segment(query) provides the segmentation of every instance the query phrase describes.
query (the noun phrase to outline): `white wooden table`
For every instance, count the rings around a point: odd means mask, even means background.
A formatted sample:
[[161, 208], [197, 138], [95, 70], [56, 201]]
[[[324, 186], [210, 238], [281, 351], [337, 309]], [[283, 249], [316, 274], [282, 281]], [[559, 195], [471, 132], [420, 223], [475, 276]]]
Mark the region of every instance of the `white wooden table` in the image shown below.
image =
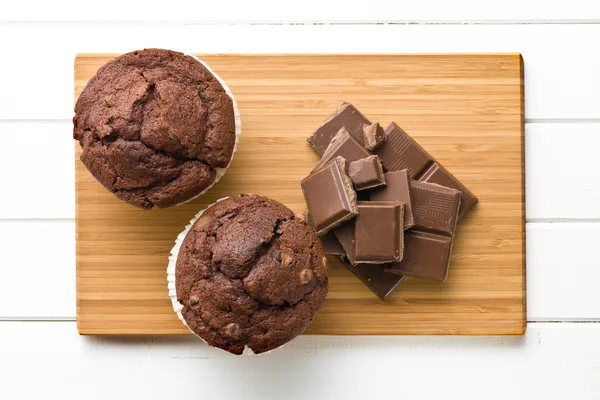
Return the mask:
[[[0, 2], [0, 178], [0, 250], [0, 399], [51, 399], [298, 398], [367, 398], [390, 393], [404, 399], [442, 396], [479, 399], [600, 399], [600, 156], [600, 6], [596, 0], [542, 1], [509, 0], [492, 4], [475, 0], [402, 2], [371, 1], [340, 9], [324, 1], [276, 2], [274, 8], [264, 1], [196, 2], [191, 7], [178, 0], [134, 4], [113, 0], [88, 5], [76, 1]], [[75, 324], [75, 244], [73, 146], [70, 120], [73, 113], [73, 62], [76, 52], [124, 52], [143, 47], [161, 47], [197, 53], [351, 52], [522, 52], [525, 61], [526, 85], [527, 275], [528, 325], [525, 337], [300, 337], [281, 350], [262, 357], [235, 357], [203, 345], [193, 337], [117, 338], [79, 337]]]

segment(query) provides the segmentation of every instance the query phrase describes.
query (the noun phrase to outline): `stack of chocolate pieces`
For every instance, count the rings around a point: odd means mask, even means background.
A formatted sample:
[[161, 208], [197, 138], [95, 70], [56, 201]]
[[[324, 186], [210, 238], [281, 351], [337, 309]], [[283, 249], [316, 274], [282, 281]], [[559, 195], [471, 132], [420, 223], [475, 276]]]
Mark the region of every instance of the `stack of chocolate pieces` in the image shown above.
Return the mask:
[[384, 301], [408, 275], [443, 282], [447, 276], [456, 224], [477, 201], [476, 197], [459, 181], [396, 124], [392, 123], [384, 129], [377, 123], [372, 123], [351, 104], [344, 102], [307, 141], [322, 156], [311, 172], [301, 183], [307, 206], [307, 220], [317, 232], [327, 254], [338, 256], [346, 267], [360, 279]]

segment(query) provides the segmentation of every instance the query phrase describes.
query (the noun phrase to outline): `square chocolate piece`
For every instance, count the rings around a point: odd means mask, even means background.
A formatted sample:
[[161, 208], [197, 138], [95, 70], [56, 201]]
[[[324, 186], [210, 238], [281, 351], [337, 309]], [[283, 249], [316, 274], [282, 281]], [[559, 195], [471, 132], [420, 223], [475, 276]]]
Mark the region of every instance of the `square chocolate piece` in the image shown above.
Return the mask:
[[415, 181], [411, 181], [411, 194], [415, 225], [412, 229], [405, 232], [404, 251], [404, 259], [400, 262], [390, 264], [385, 273], [395, 273], [401, 275], [416, 276], [442, 282], [446, 279], [451, 255], [452, 243], [460, 207], [461, 193], [457, 190], [430, 183]]
[[461, 200], [461, 193], [454, 189], [431, 183], [416, 181], [411, 181], [411, 198], [415, 222], [414, 230], [421, 230], [438, 232], [449, 237], [453, 236], [457, 221], [457, 216]]
[[319, 127], [313, 135], [307, 139], [308, 143], [313, 147], [315, 151], [321, 155], [324, 154], [332, 139], [342, 127], [346, 128], [350, 135], [356, 139], [359, 143], [363, 144], [363, 126], [371, 124], [369, 120], [363, 115], [350, 103], [343, 103], [327, 120], [323, 125]]
[[306, 202], [308, 210], [312, 218], [313, 225], [318, 235], [322, 235], [342, 222], [355, 217], [358, 212], [356, 202], [356, 194], [352, 186], [351, 180], [346, 173], [346, 161], [341, 157], [336, 157], [317, 171], [304, 178], [301, 182], [301, 186]]
[[332, 140], [329, 146], [321, 159], [314, 165], [312, 172], [317, 170], [334, 158], [339, 156], [344, 158], [349, 166], [351, 162], [371, 156], [371, 153], [364, 148], [358, 141], [351, 136], [345, 128], [341, 128]]
[[370, 200], [375, 201], [399, 201], [404, 203], [404, 230], [408, 229], [415, 225], [414, 218], [412, 209], [412, 205], [410, 189], [410, 180], [406, 170], [399, 171], [388, 172], [384, 174], [387, 186], [378, 188], [369, 192]]
[[409, 230], [405, 232], [404, 241], [404, 258], [401, 263], [388, 265], [389, 269], [386, 270], [386, 274], [396, 274], [402, 276], [409, 275], [442, 282], [446, 279], [452, 246], [452, 238], [423, 232]]
[[404, 209], [404, 205], [399, 202], [358, 202], [358, 215], [356, 218], [355, 225], [354, 239], [355, 263], [378, 264], [401, 261], [403, 257], [404, 233], [403, 223]]
[[365, 125], [363, 128], [363, 141], [364, 145], [368, 150], [372, 151], [378, 147], [384, 142], [385, 138], [385, 132], [383, 128], [378, 123], [374, 123], [370, 125]]
[[370, 189], [386, 185], [384, 173], [380, 162], [378, 156], [374, 155], [351, 162], [348, 168], [348, 173], [354, 185], [355, 190], [357, 191]]

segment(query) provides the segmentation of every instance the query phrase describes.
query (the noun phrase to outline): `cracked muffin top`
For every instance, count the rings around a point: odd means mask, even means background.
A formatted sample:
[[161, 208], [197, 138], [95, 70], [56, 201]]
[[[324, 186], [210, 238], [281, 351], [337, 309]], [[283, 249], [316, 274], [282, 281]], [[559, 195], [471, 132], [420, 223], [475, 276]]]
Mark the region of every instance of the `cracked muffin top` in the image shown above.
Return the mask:
[[216, 169], [227, 167], [231, 159], [235, 143], [235, 121], [233, 103], [221, 84], [210, 71], [194, 58], [177, 52], [159, 49], [146, 49], [125, 54], [102, 66], [84, 89], [75, 105], [74, 138], [79, 141], [82, 148], [81, 161], [100, 183], [119, 198], [133, 205], [147, 209], [155, 206], [162, 208], [176, 205], [191, 199], [210, 186], [216, 179]]
[[189, 328], [209, 344], [240, 355], [246, 345], [256, 354], [277, 348], [303, 332], [321, 309], [328, 291], [327, 262], [321, 244], [313, 230], [304, 221], [303, 217], [296, 215], [284, 205], [265, 197], [256, 195], [242, 195], [221, 201], [207, 209], [192, 226], [184, 239], [177, 258], [175, 273], [177, 300], [183, 305], [182, 314]]

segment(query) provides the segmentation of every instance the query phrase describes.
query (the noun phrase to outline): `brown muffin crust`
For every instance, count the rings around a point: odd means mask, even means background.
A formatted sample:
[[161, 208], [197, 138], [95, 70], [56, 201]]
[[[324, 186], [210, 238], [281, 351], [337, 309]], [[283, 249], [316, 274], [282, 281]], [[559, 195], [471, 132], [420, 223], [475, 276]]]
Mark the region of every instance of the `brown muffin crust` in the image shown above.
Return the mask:
[[177, 299], [183, 306], [182, 314], [190, 329], [209, 344], [239, 355], [247, 345], [255, 353], [261, 353], [278, 347], [302, 333], [318, 313], [324, 303], [328, 288], [327, 263], [322, 247], [314, 231], [298, 216], [281, 204], [266, 197], [254, 195], [243, 195], [224, 200], [210, 207], [194, 224], [183, 241], [176, 263], [176, 285]]
[[154, 206], [162, 208], [172, 206], [193, 198], [214, 182], [216, 175], [215, 168], [229, 166], [235, 142], [235, 120], [232, 100], [212, 73], [196, 60], [181, 53], [159, 49], [145, 49], [120, 56], [101, 67], [82, 92], [75, 106], [74, 138], [80, 142], [82, 149], [81, 160], [99, 182], [118, 197], [131, 204], [148, 209]]

